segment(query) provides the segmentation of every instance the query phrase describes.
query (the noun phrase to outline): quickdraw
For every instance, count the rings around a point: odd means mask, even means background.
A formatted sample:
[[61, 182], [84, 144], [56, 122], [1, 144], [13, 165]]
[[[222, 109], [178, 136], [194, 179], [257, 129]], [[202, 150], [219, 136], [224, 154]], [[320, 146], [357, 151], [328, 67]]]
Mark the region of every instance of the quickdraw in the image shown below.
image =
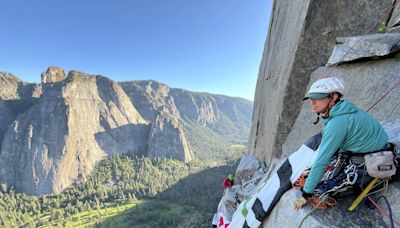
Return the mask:
[[328, 167], [322, 179], [323, 180], [328, 180], [333, 178], [337, 172], [338, 168], [342, 166], [344, 163], [345, 162], [344, 159], [337, 157], [333, 159], [328, 166]]

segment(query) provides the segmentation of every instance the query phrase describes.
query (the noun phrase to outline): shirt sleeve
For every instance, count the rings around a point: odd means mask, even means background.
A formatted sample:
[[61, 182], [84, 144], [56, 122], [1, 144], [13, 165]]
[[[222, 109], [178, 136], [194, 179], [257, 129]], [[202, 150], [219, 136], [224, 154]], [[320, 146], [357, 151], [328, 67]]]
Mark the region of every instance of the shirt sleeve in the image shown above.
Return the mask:
[[319, 151], [305, 184], [303, 191], [307, 193], [312, 193], [320, 181], [331, 159], [334, 154], [342, 145], [346, 136], [347, 128], [347, 122], [345, 116], [339, 116], [330, 120], [327, 125], [323, 131], [320, 147], [319, 145]]

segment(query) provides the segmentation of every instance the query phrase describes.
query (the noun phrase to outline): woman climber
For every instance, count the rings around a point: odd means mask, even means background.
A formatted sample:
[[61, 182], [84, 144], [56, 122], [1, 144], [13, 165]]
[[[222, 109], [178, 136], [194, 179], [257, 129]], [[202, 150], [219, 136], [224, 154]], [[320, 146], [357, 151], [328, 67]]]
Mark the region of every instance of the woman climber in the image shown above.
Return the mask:
[[378, 121], [352, 103], [342, 98], [345, 93], [345, 86], [343, 81], [337, 77], [329, 76], [325, 76], [314, 82], [303, 100], [311, 99], [311, 112], [317, 114], [317, 119], [314, 124], [318, 123], [320, 117], [322, 118], [324, 125], [321, 142], [318, 154], [302, 189], [302, 195], [295, 203], [296, 210], [307, 204], [309, 198], [313, 195], [314, 191], [324, 174], [332, 158], [337, 151], [342, 152], [350, 152], [353, 154], [363, 154], [374, 151], [382, 150], [388, 148], [388, 136]]

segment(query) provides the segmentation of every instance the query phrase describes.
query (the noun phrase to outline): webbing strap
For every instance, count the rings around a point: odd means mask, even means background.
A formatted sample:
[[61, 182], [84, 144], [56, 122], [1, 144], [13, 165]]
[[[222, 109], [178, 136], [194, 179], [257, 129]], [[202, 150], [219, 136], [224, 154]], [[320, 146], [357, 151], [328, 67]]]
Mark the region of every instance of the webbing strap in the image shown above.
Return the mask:
[[355, 152], [349, 151], [341, 152], [342, 155], [347, 155], [357, 157], [362, 157], [368, 154], [372, 154], [373, 153], [385, 151], [390, 151], [394, 152], [395, 145], [392, 143], [388, 142], [384, 149], [382, 149], [370, 152]]

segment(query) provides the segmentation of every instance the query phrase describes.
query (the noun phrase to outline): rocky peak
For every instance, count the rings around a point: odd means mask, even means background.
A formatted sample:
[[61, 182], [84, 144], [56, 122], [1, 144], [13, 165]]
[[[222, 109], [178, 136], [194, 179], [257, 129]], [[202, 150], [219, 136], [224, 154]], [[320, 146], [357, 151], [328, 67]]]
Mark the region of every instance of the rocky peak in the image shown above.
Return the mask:
[[206, 93], [195, 93], [191, 92], [181, 89], [172, 89], [171, 92], [171, 96], [173, 97], [178, 109], [181, 114], [187, 118], [195, 121], [199, 123], [204, 126], [212, 124], [220, 119], [220, 113], [214, 98]]
[[0, 89], [1, 87], [0, 93], [0, 97], [2, 100], [6, 100], [19, 99], [18, 88], [19, 84], [23, 82], [15, 76], [9, 73], [4, 72], [0, 72]]
[[48, 67], [48, 69], [44, 72], [41, 75], [41, 82], [44, 83], [53, 83], [61, 81], [65, 79], [66, 77], [64, 70], [58, 67]]
[[149, 121], [153, 121], [160, 111], [161, 112], [168, 113], [179, 118], [180, 114], [177, 109], [177, 108], [173, 99], [169, 93], [170, 90], [168, 86], [159, 82], [151, 80], [145, 81], [132, 81], [124, 82], [120, 83], [126, 93], [131, 99], [132, 102], [139, 112], [145, 119]]

